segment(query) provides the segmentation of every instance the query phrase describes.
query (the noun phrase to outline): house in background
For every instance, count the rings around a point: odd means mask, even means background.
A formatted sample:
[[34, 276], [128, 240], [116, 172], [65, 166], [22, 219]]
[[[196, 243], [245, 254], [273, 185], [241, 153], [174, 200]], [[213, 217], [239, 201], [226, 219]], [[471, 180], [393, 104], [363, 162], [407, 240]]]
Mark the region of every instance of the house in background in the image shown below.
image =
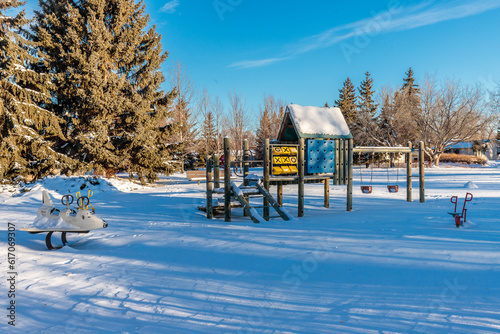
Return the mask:
[[496, 139], [491, 139], [493, 140], [485, 140], [486, 148], [486, 150], [484, 154], [488, 160], [499, 160], [500, 158], [500, 141]]
[[470, 155], [483, 156], [490, 160], [500, 160], [500, 145], [499, 140], [493, 139], [486, 139], [488, 140], [473, 141], [461, 142], [451, 146], [445, 149], [444, 153], [459, 154]]

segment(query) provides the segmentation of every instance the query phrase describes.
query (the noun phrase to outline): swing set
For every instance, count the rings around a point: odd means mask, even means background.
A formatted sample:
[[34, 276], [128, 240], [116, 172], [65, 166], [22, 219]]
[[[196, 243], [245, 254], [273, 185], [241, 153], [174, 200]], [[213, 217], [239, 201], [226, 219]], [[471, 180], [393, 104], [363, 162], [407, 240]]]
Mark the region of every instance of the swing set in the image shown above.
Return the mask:
[[[368, 185], [363, 179], [362, 167], [359, 168], [361, 185], [360, 186], [361, 192], [364, 194], [371, 194], [373, 190], [372, 184], [373, 182], [373, 173], [375, 158], [375, 153], [405, 154], [406, 166], [406, 177], [407, 201], [412, 202], [412, 168], [413, 154], [417, 154], [419, 162], [419, 176], [420, 202], [425, 202], [424, 177], [424, 160], [423, 143], [419, 143], [419, 148], [416, 150], [412, 148], [412, 144], [409, 142], [407, 147], [357, 147], [353, 148], [353, 152], [358, 154], [365, 153], [371, 153], [371, 162], [368, 164], [370, 169], [370, 177]], [[389, 193], [397, 193], [399, 190], [399, 167], [396, 163], [396, 182], [391, 182], [391, 179], [389, 170], [389, 166], [386, 168], [387, 172], [387, 189]]]
[[[361, 186], [360, 186], [362, 193], [367, 194], [368, 194], [372, 193], [373, 171], [373, 165], [375, 160], [374, 157], [374, 153], [372, 153], [372, 162], [368, 165], [370, 165], [370, 180], [369, 185], [365, 185], [363, 181], [363, 174], [362, 169], [363, 169], [360, 165], [359, 170], [361, 182]], [[397, 193], [399, 190], [399, 166], [396, 165], [396, 181], [395, 183], [391, 183], [389, 170], [389, 166], [388, 165], [386, 169], [387, 171], [387, 189], [389, 193]]]

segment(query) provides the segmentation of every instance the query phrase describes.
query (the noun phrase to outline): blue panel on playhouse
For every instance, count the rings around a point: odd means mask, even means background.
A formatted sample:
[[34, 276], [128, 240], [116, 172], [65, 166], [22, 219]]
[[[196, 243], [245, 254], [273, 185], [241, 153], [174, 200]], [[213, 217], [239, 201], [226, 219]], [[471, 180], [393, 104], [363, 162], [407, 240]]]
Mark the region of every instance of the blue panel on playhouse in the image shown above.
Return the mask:
[[306, 174], [321, 173], [335, 173], [335, 140], [306, 140]]

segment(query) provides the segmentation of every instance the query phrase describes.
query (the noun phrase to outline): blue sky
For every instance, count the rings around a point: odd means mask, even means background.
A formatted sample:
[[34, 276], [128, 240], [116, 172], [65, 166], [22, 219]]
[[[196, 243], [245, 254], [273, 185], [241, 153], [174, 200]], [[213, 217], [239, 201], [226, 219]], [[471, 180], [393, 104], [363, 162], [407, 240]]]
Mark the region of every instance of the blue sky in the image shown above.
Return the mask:
[[[413, 1], [383, 0], [330, 1], [218, 0], [145, 0], [146, 9], [162, 38], [163, 48], [171, 53], [164, 67], [165, 72], [177, 61], [182, 62], [200, 92], [205, 87], [212, 96], [219, 96], [225, 102], [229, 91], [234, 89], [247, 99], [250, 111], [256, 114], [264, 94], [271, 94], [286, 101], [304, 105], [322, 105], [327, 101], [332, 105], [344, 80], [349, 76], [357, 87], [368, 70], [372, 73], [376, 90], [386, 85], [399, 86], [409, 66], [413, 68], [417, 79], [423, 79], [425, 73], [436, 74], [438, 78], [455, 77], [467, 82], [481, 82], [488, 88], [493, 88], [495, 82], [500, 81], [500, 0]], [[29, 8], [38, 2], [28, 0]]]

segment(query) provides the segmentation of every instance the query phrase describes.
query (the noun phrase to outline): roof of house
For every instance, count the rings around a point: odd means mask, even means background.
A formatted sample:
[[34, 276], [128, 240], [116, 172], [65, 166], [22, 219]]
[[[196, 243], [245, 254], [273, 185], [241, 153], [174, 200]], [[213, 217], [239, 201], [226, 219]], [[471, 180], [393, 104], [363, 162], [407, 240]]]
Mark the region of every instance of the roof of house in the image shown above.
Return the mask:
[[291, 104], [287, 106], [281, 127], [278, 139], [281, 141], [296, 141], [300, 138], [315, 139], [320, 139], [353, 138], [349, 129], [340, 109], [338, 108], [303, 106], [295, 104]]
[[446, 149], [471, 149], [473, 147], [473, 143], [471, 142], [459, 142], [461, 143], [457, 143], [451, 146], [446, 147]]

